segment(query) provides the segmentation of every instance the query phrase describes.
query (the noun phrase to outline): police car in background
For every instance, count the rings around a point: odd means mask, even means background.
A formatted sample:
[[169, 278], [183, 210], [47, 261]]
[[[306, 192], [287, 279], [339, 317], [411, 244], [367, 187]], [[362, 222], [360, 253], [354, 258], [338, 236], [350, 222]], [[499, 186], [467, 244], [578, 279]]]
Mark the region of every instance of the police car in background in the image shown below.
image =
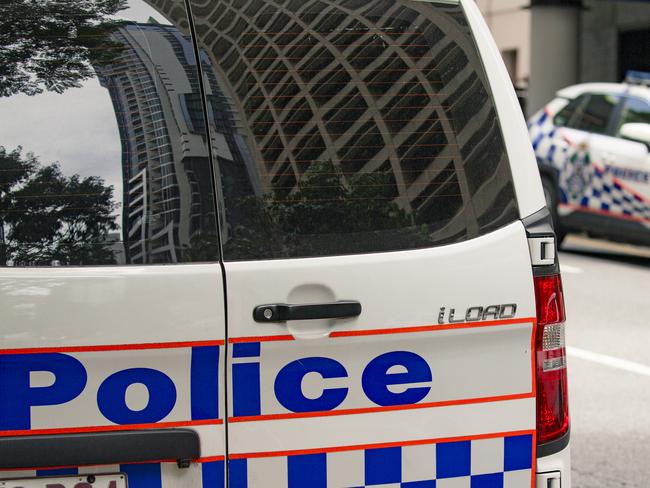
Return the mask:
[[538, 162], [547, 203], [553, 214], [558, 243], [570, 232], [584, 232], [593, 236], [617, 241], [646, 245], [650, 244], [650, 112], [650, 73], [629, 72], [624, 84], [592, 83], [571, 86], [558, 92], [556, 98], [529, 120], [529, 131]]
[[11, 0], [0, 5], [0, 16], [11, 28], [2, 34], [3, 69], [0, 88], [0, 178], [0, 488], [310, 488], [389, 487], [416, 488], [570, 488], [569, 425], [564, 337], [564, 304], [553, 230], [523, 118], [499, 53], [473, 0], [149, 0], [68, 2]]

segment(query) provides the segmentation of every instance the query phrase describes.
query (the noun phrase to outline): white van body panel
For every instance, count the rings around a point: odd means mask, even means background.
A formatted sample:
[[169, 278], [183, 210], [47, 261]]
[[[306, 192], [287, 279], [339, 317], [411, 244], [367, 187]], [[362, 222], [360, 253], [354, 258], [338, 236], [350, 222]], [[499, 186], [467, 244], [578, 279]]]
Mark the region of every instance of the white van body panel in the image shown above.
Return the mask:
[[[35, 389], [77, 382], [77, 375], [65, 369], [54, 375], [58, 361], [75, 364], [86, 379], [79, 394], [63, 403], [32, 406], [27, 419], [0, 418], [0, 436], [79, 433], [124, 430], [128, 428], [155, 428], [180, 427], [194, 429], [200, 437], [202, 458], [222, 460], [226, 453], [223, 417], [225, 411], [224, 362], [225, 316], [221, 267], [217, 264], [202, 265], [46, 268], [3, 268], [0, 277], [0, 307], [3, 315], [0, 335], [1, 357], [20, 364], [20, 359], [47, 355], [49, 364], [42, 370], [30, 372], [30, 388]], [[163, 418], [131, 427], [108, 414], [107, 401], [100, 400], [100, 392], [107, 379], [144, 369], [153, 370], [169, 379], [174, 386], [173, 405]], [[126, 406], [135, 415], [164, 392], [151, 389], [136, 379], [123, 394]], [[170, 472], [184, 486], [191, 486], [197, 470], [178, 470], [174, 461], [168, 468], [164, 462], [160, 469]], [[79, 473], [121, 471], [105, 466], [80, 468]], [[0, 477], [12, 478], [29, 477], [29, 472], [19, 470], [0, 473]], [[215, 412], [215, 418], [206, 418], [199, 410]], [[22, 420], [29, 425], [9, 425]], [[215, 393], [214, 405], [207, 395]], [[202, 390], [209, 392], [205, 395], [196, 394]]]
[[[510, 438], [530, 438], [534, 444], [535, 402], [533, 357], [535, 312], [532, 269], [525, 231], [520, 221], [490, 234], [458, 244], [412, 251], [303, 259], [224, 263], [228, 286], [229, 343], [232, 347], [227, 367], [233, 394], [229, 399], [228, 443], [230, 459], [240, 463], [230, 476], [237, 480], [246, 477], [249, 488], [267, 486], [268, 474], [302, 455], [326, 456], [328, 487], [337, 452], [348, 457], [341, 461], [352, 478], [346, 486], [354, 486], [364, 471], [364, 452], [391, 447], [402, 449], [402, 466], [426, 463], [424, 456], [438, 445], [451, 442], [472, 442], [474, 464], [482, 460], [478, 445], [487, 440], [502, 447], [486, 447], [487, 459], [504, 449]], [[354, 299], [363, 305], [360, 317], [266, 323], [255, 322], [252, 311], [259, 305], [277, 303], [302, 304], [331, 302]], [[413, 374], [416, 361], [425, 362], [432, 378], [389, 387], [392, 395], [421, 388], [427, 390], [412, 403], [382, 404], [368, 382], [377, 381], [370, 372], [374, 363], [393, 354], [413, 355], [419, 359], [392, 366], [391, 373]], [[330, 368], [301, 373], [299, 392], [308, 401], [319, 401], [324, 395], [343, 390], [343, 399], [323, 410], [295, 411], [283, 398], [289, 370], [309, 369], [317, 360], [341, 369], [335, 375]], [[516, 303], [515, 318], [500, 320], [478, 318], [476, 307]], [[535, 472], [531, 467], [503, 474], [527, 480], [511, 486], [530, 486]], [[258, 368], [258, 379], [246, 382], [237, 376], [241, 368]], [[450, 309], [455, 319], [463, 318], [462, 323], [449, 324]], [[254, 397], [253, 414], [245, 414]], [[417, 446], [423, 451], [408, 451], [408, 446]], [[504, 472], [503, 456], [498, 470]]]
[[[429, 249], [398, 252], [301, 259], [225, 263], [229, 289], [228, 308], [230, 315], [243, 318], [229, 327], [229, 337], [256, 337], [261, 333], [271, 335], [287, 335], [287, 325], [270, 323], [262, 325], [253, 322], [252, 311], [256, 305], [289, 299], [288, 303], [312, 301], [355, 299], [365, 306], [360, 317], [324, 324], [313, 321], [287, 324], [294, 335], [308, 334], [315, 337], [323, 337], [333, 332], [345, 330], [365, 330], [437, 324], [440, 307], [452, 307], [463, 311], [472, 306], [509, 303], [517, 303], [517, 317], [535, 317], [533, 281], [529, 252], [522, 223], [516, 222], [498, 231], [461, 243]], [[486, 287], [481, 278], [502, 281], [506, 275], [510, 280], [503, 285]], [[378, 296], [395, 306], [379, 307]]]
[[[506, 400], [501, 403], [467, 404], [459, 406], [442, 406], [437, 408], [390, 411], [382, 414], [364, 413], [356, 415], [331, 416], [312, 418], [286, 419], [269, 422], [262, 427], [259, 422], [239, 423], [230, 426], [230, 434], [234, 439], [228, 444], [236, 457], [244, 453], [251, 458], [265, 456], [276, 457], [311, 449], [325, 451], [329, 448], [357, 446], [381, 446], [387, 444], [404, 444], [434, 443], [446, 440], [474, 438], [497, 438], [499, 433], [529, 432], [535, 423], [534, 399], [525, 398], [514, 400]], [[313, 439], [313, 448], [305, 444], [305, 439]], [[259, 435], [263, 427], [264, 433]]]
[[[541, 457], [537, 459], [537, 472], [541, 473], [560, 472], [562, 476], [562, 487], [566, 486], [571, 487], [571, 460], [570, 456], [571, 450], [569, 445], [565, 448], [552, 456]], [[536, 488], [547, 488], [547, 486], [538, 484]]]
[[223, 293], [223, 284], [220, 266], [216, 264], [193, 264], [176, 266], [111, 266], [101, 267], [3, 268], [0, 280], [0, 308], [3, 314], [2, 343], [8, 348], [28, 348], [150, 343], [155, 342], [197, 341], [209, 338], [223, 340], [224, 308], [219, 298]]

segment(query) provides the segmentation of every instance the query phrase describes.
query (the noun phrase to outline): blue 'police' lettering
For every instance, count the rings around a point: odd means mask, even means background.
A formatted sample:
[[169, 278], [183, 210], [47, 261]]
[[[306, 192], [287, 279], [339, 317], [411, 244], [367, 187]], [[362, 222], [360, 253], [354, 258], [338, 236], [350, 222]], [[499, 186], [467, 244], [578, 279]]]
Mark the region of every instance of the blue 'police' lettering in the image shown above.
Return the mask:
[[645, 172], [643, 171], [626, 168], [622, 168], [609, 165], [605, 166], [606, 171], [610, 173], [614, 176], [622, 179], [646, 183], [650, 182], [650, 173]]
[[[389, 390], [388, 386], [415, 383], [430, 382], [432, 378], [430, 367], [422, 357], [414, 353], [405, 351], [396, 351], [383, 354], [373, 359], [365, 368], [362, 375], [362, 387], [367, 397], [375, 403], [381, 406], [412, 404], [416, 403], [423, 399], [431, 390], [428, 386], [406, 388], [403, 392], [396, 393]], [[388, 373], [389, 369], [395, 366], [402, 366], [407, 371], [396, 373]]]
[[[71, 356], [59, 353], [44, 353], [42, 354], [28, 354], [6, 355], [0, 356], [0, 430], [19, 430], [31, 428], [31, 421], [30, 410], [32, 406], [56, 405], [65, 403], [77, 397], [85, 388], [87, 380], [86, 370], [78, 360]], [[30, 372], [50, 372], [54, 377], [54, 381], [50, 386], [34, 387], [30, 385]]]
[[[58, 353], [0, 355], [0, 430], [26, 430], [31, 428], [31, 407], [65, 404], [77, 398], [87, 385], [88, 374], [80, 361], [70, 355]], [[119, 425], [156, 423], [166, 418], [173, 410], [178, 400], [176, 386], [171, 378], [159, 370], [140, 367], [115, 372], [101, 382], [96, 396], [98, 411], [108, 420]], [[326, 357], [307, 357], [292, 361], [282, 367], [275, 377], [273, 385], [276, 401], [291, 412], [308, 412], [329, 411], [340, 407], [349, 395], [349, 388], [356, 387], [358, 380], [351, 381], [344, 365], [335, 359]], [[418, 404], [431, 390], [432, 373], [427, 361], [416, 353], [405, 351], [392, 351], [377, 356], [364, 367], [359, 383], [367, 399], [379, 406]], [[261, 357], [261, 343], [235, 344], [231, 368], [233, 413], [235, 417], [262, 415], [261, 368], [265, 367]], [[189, 379], [191, 398], [188, 398], [192, 420], [218, 418], [219, 349], [212, 346], [193, 347]], [[127, 404], [127, 390], [134, 384], [142, 385], [147, 389], [148, 399], [145, 408], [134, 410]], [[306, 376], [312, 374], [318, 376], [323, 384], [315, 395], [305, 395], [303, 388]], [[49, 372], [55, 379], [47, 386], [33, 386], [30, 382], [31, 372]], [[334, 387], [328, 379], [347, 379], [348, 384]]]
[[214, 400], [219, 398], [219, 368], [220, 364], [219, 360], [220, 350], [219, 346], [198, 346], [192, 348], [190, 372], [190, 390], [191, 416], [192, 420], [203, 420], [219, 418], [219, 402]]
[[302, 380], [308, 373], [317, 372], [323, 379], [342, 378], [349, 376], [343, 365], [334, 359], [323, 357], [309, 357], [294, 361], [284, 366], [276, 377], [274, 387], [276, 398], [285, 408], [294, 412], [307, 412], [332, 410], [340, 405], [346, 397], [348, 392], [348, 388], [324, 388], [322, 394], [317, 398], [312, 399], [305, 397], [302, 391]]
[[233, 358], [255, 358], [257, 361], [243, 363], [239, 362], [232, 365], [233, 407], [233, 412], [234, 416], [255, 416], [261, 414], [260, 381], [260, 366], [259, 359], [261, 346], [259, 342], [243, 343], [233, 345]]
[[[158, 422], [167, 416], [172, 410], [176, 402], [177, 394], [173, 381], [166, 375], [160, 371], [147, 368], [132, 368], [115, 373], [105, 379], [99, 388], [97, 395], [97, 404], [102, 414], [109, 420], [117, 424], [133, 424]], [[141, 410], [131, 410], [126, 403], [126, 389], [133, 384], [142, 384], [147, 388], [149, 395], [148, 404]]]

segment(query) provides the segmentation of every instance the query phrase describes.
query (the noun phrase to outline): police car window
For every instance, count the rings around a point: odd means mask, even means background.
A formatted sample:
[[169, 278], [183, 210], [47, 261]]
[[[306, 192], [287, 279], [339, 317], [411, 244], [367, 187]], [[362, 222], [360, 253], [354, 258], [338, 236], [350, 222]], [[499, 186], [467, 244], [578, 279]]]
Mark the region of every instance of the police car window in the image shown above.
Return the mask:
[[582, 95], [570, 101], [563, 109], [558, 112], [554, 118], [554, 125], [558, 127], [570, 126], [571, 121], [578, 109], [584, 105], [588, 98], [588, 95]]
[[157, 264], [218, 260], [216, 218], [209, 157], [195, 57], [183, 0], [166, 0], [164, 11], [139, 0], [41, 0], [10, 0], [0, 5], [0, 118], [3, 122], [0, 128], [0, 266]]
[[619, 97], [605, 94], [591, 94], [586, 103], [578, 108], [575, 115], [571, 120], [568, 126], [580, 130], [592, 133], [606, 134], [612, 114], [619, 101]]
[[643, 100], [635, 98], [628, 98], [625, 102], [618, 125], [618, 130], [623, 124], [632, 123], [641, 123], [650, 124], [650, 104]]
[[518, 214], [504, 142], [486, 76], [462, 8], [450, 2], [374, 0], [221, 1], [192, 1], [194, 17], [207, 80], [216, 173], [223, 216], [222, 236], [224, 260], [269, 259], [377, 252], [429, 247], [463, 241], [492, 231], [516, 220]]

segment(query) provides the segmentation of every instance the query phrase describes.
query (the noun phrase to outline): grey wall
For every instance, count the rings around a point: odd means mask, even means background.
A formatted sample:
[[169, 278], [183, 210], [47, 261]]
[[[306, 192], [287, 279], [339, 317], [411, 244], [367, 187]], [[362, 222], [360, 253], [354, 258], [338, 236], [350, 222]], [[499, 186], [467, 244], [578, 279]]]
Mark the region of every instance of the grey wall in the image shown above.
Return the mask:
[[[642, 29], [650, 29], [650, 2], [632, 1], [597, 0], [584, 0], [585, 9], [581, 14], [580, 73], [579, 80], [583, 82], [591, 81], [614, 82], [621, 82], [618, 78], [618, 36], [620, 31]], [[650, 45], [646, 53], [650, 57]]]
[[527, 111], [529, 116], [548, 102], [559, 89], [576, 83], [578, 79], [578, 57], [579, 51], [578, 46], [580, 10], [573, 6], [537, 5], [531, 7], [531, 58], [529, 92]]

